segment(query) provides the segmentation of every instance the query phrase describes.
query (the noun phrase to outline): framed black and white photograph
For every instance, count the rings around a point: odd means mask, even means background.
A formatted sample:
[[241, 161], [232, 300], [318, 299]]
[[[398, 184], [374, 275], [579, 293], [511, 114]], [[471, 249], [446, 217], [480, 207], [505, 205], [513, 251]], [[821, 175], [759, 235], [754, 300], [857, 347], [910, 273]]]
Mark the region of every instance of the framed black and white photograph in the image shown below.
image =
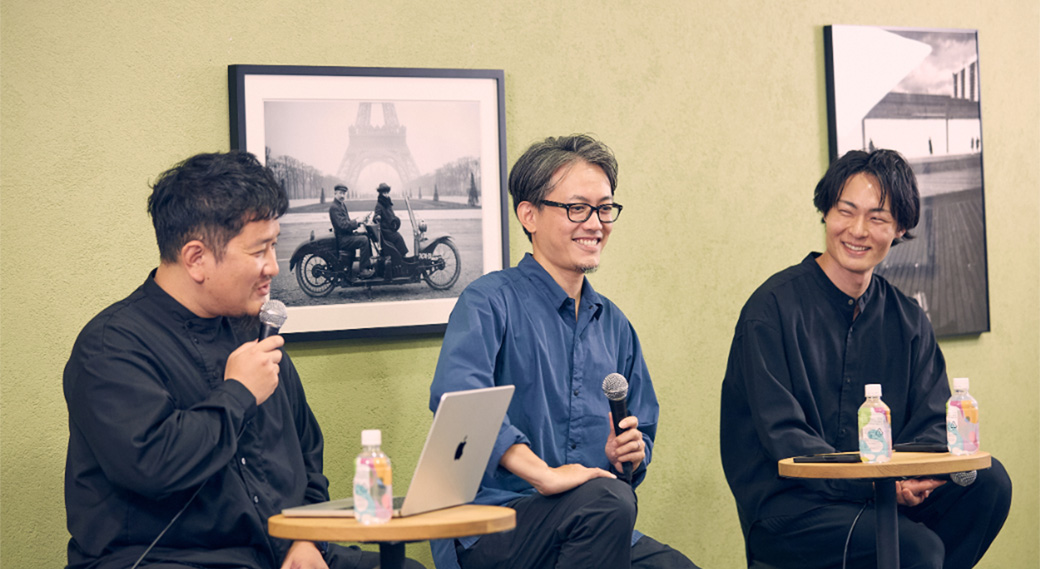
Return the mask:
[[253, 153], [271, 169], [288, 194], [290, 207], [282, 218], [277, 257], [280, 271], [271, 284], [271, 297], [286, 303], [289, 317], [280, 331], [303, 340], [442, 332], [461, 290], [481, 275], [508, 266], [508, 201], [506, 195], [504, 77], [503, 70], [470, 70], [234, 65], [228, 68], [231, 147]]
[[921, 196], [921, 220], [912, 239], [894, 246], [876, 271], [923, 307], [938, 337], [976, 334], [990, 330], [984, 197], [978, 37], [976, 30], [899, 28], [837, 25], [824, 28], [830, 155], [832, 161], [851, 150], [893, 149], [906, 157], [916, 175]]

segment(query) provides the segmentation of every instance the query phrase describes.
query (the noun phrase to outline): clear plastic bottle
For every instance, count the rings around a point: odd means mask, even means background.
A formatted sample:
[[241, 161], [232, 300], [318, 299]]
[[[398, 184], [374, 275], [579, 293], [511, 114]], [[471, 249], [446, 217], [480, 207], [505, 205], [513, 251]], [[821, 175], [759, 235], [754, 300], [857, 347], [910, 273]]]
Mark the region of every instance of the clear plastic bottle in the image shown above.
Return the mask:
[[946, 410], [947, 438], [949, 452], [954, 455], [969, 455], [978, 451], [980, 442], [979, 431], [979, 409], [977, 401], [969, 393], [969, 378], [953, 378], [954, 392], [948, 402]]
[[880, 384], [866, 384], [865, 389], [866, 400], [859, 409], [858, 416], [860, 456], [863, 462], [876, 463], [883, 463], [891, 460], [892, 450], [891, 415], [890, 409], [881, 399], [882, 392]]
[[361, 435], [362, 451], [356, 458], [355, 465], [354, 488], [353, 492], [355, 517], [362, 524], [377, 524], [389, 521], [393, 512], [392, 473], [390, 458], [381, 450], [381, 430], [363, 430]]

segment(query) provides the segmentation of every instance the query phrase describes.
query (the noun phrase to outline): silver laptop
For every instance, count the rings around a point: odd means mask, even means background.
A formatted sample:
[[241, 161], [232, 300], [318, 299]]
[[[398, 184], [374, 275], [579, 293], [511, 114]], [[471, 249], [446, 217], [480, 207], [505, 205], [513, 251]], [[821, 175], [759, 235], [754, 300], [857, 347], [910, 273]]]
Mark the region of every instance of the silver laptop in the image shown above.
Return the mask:
[[[514, 385], [445, 393], [442, 396], [406, 495], [394, 499], [394, 517], [408, 516], [467, 503], [474, 499], [491, 454], [514, 390]], [[353, 499], [348, 498], [283, 509], [282, 514], [291, 517], [354, 517]]]

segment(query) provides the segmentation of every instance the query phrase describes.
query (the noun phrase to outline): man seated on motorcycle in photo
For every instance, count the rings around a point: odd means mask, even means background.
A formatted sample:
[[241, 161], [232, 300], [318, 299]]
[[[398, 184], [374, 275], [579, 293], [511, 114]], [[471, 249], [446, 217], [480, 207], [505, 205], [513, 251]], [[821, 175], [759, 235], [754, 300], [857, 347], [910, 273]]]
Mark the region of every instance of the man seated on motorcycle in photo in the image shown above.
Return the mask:
[[[408, 249], [404, 239], [398, 231], [401, 225], [401, 221], [393, 211], [393, 203], [389, 195], [391, 188], [385, 183], [380, 183], [377, 189], [378, 197], [375, 209], [376, 219], [380, 227], [383, 245], [390, 244], [400, 256], [391, 255], [394, 262], [398, 263], [408, 254]], [[385, 250], [384, 255], [389, 254]]]
[[351, 218], [346, 206], [346, 200], [348, 189], [345, 185], [337, 185], [334, 189], [334, 200], [329, 210], [329, 215], [334, 231], [340, 259], [343, 263], [348, 279], [351, 276], [357, 249], [361, 248], [361, 261], [359, 267], [360, 272], [359, 277], [366, 278], [372, 274], [373, 270], [370, 266], [371, 251], [366, 235], [354, 233], [362, 225], [357, 221]]

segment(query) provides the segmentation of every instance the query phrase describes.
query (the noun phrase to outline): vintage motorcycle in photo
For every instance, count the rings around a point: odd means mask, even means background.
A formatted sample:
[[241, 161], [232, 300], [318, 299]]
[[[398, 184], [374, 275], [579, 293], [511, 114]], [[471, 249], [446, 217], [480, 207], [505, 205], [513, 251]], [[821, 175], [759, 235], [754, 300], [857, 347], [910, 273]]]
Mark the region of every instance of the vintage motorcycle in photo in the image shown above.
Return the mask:
[[311, 239], [298, 246], [290, 260], [289, 269], [294, 272], [300, 288], [308, 295], [315, 298], [327, 296], [337, 287], [366, 287], [417, 283], [422, 280], [435, 290], [448, 290], [457, 282], [461, 269], [458, 249], [449, 235], [431, 239], [426, 236], [427, 224], [414, 216], [409, 200], [405, 199], [413, 229], [415, 256], [401, 256], [391, 243], [384, 243], [378, 221], [370, 212], [362, 222], [371, 252], [371, 268], [359, 267], [350, 271], [340, 256], [334, 235], [316, 239], [312, 231]]

